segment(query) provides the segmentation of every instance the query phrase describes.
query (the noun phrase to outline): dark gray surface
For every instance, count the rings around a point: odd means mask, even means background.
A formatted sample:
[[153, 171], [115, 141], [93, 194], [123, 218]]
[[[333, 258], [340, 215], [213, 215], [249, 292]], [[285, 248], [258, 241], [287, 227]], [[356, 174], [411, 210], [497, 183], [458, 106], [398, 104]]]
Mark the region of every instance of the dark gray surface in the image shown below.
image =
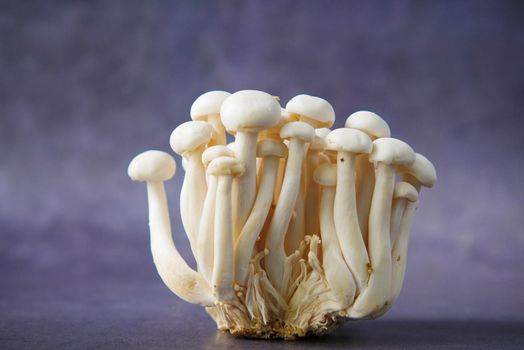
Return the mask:
[[[438, 339], [439, 330], [457, 338], [468, 320], [518, 321], [524, 319], [524, 187], [521, 180], [524, 173], [524, 21], [523, 1], [302, 1], [179, 1], [175, 2], [105, 1], [0, 1], [0, 251], [1, 339], [16, 343], [22, 334], [30, 345], [44, 337], [49, 343], [62, 339], [74, 348], [76, 339], [114, 341], [124, 345], [136, 331], [136, 341], [167, 343], [172, 339], [193, 339], [195, 345], [214, 336], [213, 328], [198, 308], [180, 305], [159, 282], [151, 265], [147, 230], [145, 186], [130, 182], [126, 175], [127, 162], [137, 153], [152, 148], [167, 150], [170, 131], [188, 117], [191, 102], [202, 92], [214, 89], [233, 91], [250, 87], [281, 96], [283, 103], [298, 93], [318, 94], [333, 103], [339, 127], [351, 112], [365, 108], [378, 112], [390, 123], [394, 136], [403, 139], [434, 162], [440, 176], [436, 188], [421, 193], [421, 205], [415, 216], [406, 281], [399, 301], [385, 318], [397, 332], [395, 340], [410, 339], [412, 346], [425, 335]], [[184, 256], [191, 262], [176, 206], [183, 171], [168, 185], [176, 243]], [[363, 342], [373, 342], [373, 323], [357, 323], [354, 328], [367, 334]], [[191, 338], [181, 331], [197, 320], [203, 336]], [[405, 319], [427, 319], [425, 323], [396, 322]], [[448, 330], [440, 320], [457, 320]], [[499, 326], [479, 323], [480, 334], [486, 328]], [[374, 341], [388, 341], [385, 332]], [[475, 341], [469, 332], [464, 342]], [[133, 314], [135, 303], [141, 312]]]

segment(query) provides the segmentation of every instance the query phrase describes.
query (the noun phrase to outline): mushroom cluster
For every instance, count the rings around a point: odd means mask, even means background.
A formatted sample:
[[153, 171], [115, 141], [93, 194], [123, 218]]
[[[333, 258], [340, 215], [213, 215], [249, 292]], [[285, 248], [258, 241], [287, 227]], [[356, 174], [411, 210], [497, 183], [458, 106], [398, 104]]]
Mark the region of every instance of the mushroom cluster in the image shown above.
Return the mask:
[[[174, 152], [182, 156], [185, 175], [180, 195], [180, 211], [184, 228], [197, 264], [196, 270], [191, 268], [180, 255], [173, 242], [167, 200], [163, 182], [175, 176], [176, 162], [167, 152], [151, 150], [140, 154], [130, 162], [128, 173], [132, 180], [147, 182], [152, 255], [160, 277], [175, 294], [186, 301], [204, 306], [219, 328], [240, 336], [291, 339], [307, 335], [326, 333], [346, 319], [377, 318], [389, 309], [398, 296], [403, 282], [412, 216], [417, 207], [421, 186], [432, 187], [436, 180], [436, 171], [431, 162], [402, 141], [391, 137], [388, 124], [375, 113], [364, 111], [355, 112], [347, 118], [344, 128], [330, 130], [336, 117], [332, 106], [324, 99], [303, 94], [292, 98], [283, 109], [278, 98], [261, 91], [245, 90], [232, 94], [222, 91], [212, 91], [199, 96], [191, 107], [191, 120], [177, 127], [171, 134], [170, 145]], [[226, 145], [226, 132], [235, 136], [234, 142]]]

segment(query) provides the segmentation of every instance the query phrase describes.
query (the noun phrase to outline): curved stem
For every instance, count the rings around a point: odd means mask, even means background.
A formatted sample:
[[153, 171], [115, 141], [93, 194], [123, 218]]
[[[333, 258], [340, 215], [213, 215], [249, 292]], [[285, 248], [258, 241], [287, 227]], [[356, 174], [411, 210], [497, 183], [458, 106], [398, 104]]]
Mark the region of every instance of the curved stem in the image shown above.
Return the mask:
[[268, 276], [270, 280], [275, 287], [282, 295], [286, 294], [284, 289], [287, 285], [287, 281], [284, 281], [284, 277], [286, 257], [284, 246], [285, 234], [293, 211], [300, 187], [300, 180], [304, 155], [307, 150], [307, 145], [302, 142], [295, 139], [291, 139], [289, 145], [289, 154], [282, 185], [281, 191], [268, 231], [266, 239], [266, 248], [270, 251], [265, 260], [265, 264]]
[[287, 233], [285, 241], [285, 251], [288, 255], [293, 253], [299, 246], [305, 235], [305, 223], [306, 219], [305, 214], [305, 197], [306, 193], [305, 174], [303, 173], [300, 179], [300, 189], [298, 193], [294, 208], [295, 217], [293, 226], [291, 230]]
[[248, 272], [248, 264], [253, 252], [253, 248], [266, 220], [272, 201], [279, 161], [279, 158], [273, 157], [268, 157], [263, 160], [262, 167], [262, 171], [258, 193], [257, 197], [252, 210], [246, 222], [236, 243], [235, 250], [235, 280], [240, 284], [244, 285]]
[[400, 293], [404, 278], [406, 268], [408, 245], [410, 234], [413, 215], [417, 207], [418, 202], [408, 202], [406, 204], [404, 213], [401, 221], [399, 235], [393, 247], [392, 254], [392, 302], [396, 300]]
[[164, 186], [162, 182], [148, 182], [147, 186], [149, 213], [149, 222], [151, 241], [151, 250], [156, 268], [162, 280], [171, 291], [184, 300], [192, 303], [207, 306], [213, 305], [214, 299], [210, 289], [203, 277], [198, 273], [190, 268], [181, 256], [175, 246], [172, 236], [171, 227], [167, 202]]
[[217, 177], [210, 174], [208, 181], [208, 188], [203, 207], [201, 221], [198, 236], [198, 250], [199, 254], [197, 258], [198, 268], [201, 273], [208, 282], [211, 282], [213, 266], [214, 248], [214, 228], [215, 208], [217, 185]]
[[394, 199], [392, 205], [391, 219], [390, 230], [390, 243], [392, 247], [393, 247], [396, 240], [399, 235], [402, 217], [405, 210], [406, 204], [406, 198], [399, 197]]
[[214, 137], [213, 141], [210, 145], [225, 145], [226, 143], [226, 138], [224, 125], [222, 124], [220, 114], [213, 114], [208, 116], [208, 123], [213, 127], [214, 133]]
[[214, 259], [212, 281], [214, 295], [218, 301], [231, 301], [235, 300], [235, 295], [233, 287], [234, 271], [234, 253], [232, 211], [232, 204], [231, 197], [232, 177], [228, 175], [218, 176], [217, 192], [216, 196], [214, 230], [215, 232], [214, 249]]
[[344, 258], [349, 268], [353, 274], [357, 283], [358, 290], [362, 291], [367, 283], [368, 279], [368, 268], [369, 260], [365, 244], [363, 240], [358, 221], [356, 201], [355, 178], [355, 155], [348, 152], [338, 152], [337, 163], [337, 182], [334, 209], [334, 218], [337, 235]]
[[320, 205], [320, 230], [322, 239], [323, 265], [327, 281], [339, 305], [339, 309], [345, 308], [351, 305], [354, 299], [356, 291], [356, 286], [353, 277], [344, 260], [339, 244], [335, 228], [334, 215], [334, 209], [335, 191], [334, 187], [323, 187], [322, 190]]
[[375, 165], [375, 184], [370, 212], [368, 245], [371, 264], [371, 273], [368, 285], [359, 296], [352, 307], [349, 311], [351, 317], [362, 318], [380, 310], [387, 305], [391, 289], [391, 276], [392, 270], [390, 236], [390, 219], [392, 202], [395, 180], [395, 174], [392, 166], [378, 161]]

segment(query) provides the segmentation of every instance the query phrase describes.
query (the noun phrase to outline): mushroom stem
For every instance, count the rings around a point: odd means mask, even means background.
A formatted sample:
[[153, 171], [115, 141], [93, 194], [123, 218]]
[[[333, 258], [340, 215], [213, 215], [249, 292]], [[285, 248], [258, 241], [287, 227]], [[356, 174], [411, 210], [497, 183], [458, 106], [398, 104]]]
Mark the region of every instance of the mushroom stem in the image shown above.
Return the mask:
[[351, 311], [351, 317], [364, 317], [383, 308], [388, 301], [391, 288], [391, 265], [390, 222], [391, 210], [395, 179], [394, 167], [383, 162], [375, 162], [375, 183], [370, 210], [368, 243], [369, 255], [371, 262], [371, 272], [368, 285], [357, 299]]
[[359, 226], [365, 244], [367, 245], [368, 241], [368, 225], [369, 215], [375, 180], [374, 169], [373, 164], [369, 162], [369, 154], [362, 154], [357, 157], [356, 163], [357, 179], [357, 209]]
[[210, 114], [207, 121], [213, 128], [213, 132], [214, 130], [212, 141], [212, 145], [224, 145], [226, 144], [226, 140], [225, 129], [224, 125], [222, 124], [220, 114]]
[[181, 256], [175, 246], [172, 236], [167, 200], [163, 182], [159, 181], [147, 182], [147, 186], [149, 213], [149, 223], [151, 239], [151, 250], [156, 268], [162, 280], [170, 290], [182, 299], [191, 303], [207, 306], [214, 305], [214, 298], [208, 285], [202, 276], [198, 273], [190, 268]]
[[352, 304], [356, 291], [356, 286], [353, 277], [344, 260], [339, 244], [335, 227], [334, 213], [335, 190], [334, 186], [322, 186], [320, 201], [320, 209], [319, 213], [320, 221], [320, 229], [322, 240], [323, 266], [327, 281], [339, 305], [339, 309], [346, 308]]
[[214, 229], [215, 233], [214, 252], [214, 259], [212, 279], [213, 293], [218, 301], [232, 301], [236, 298], [233, 287], [234, 273], [234, 256], [232, 253], [234, 248], [232, 214], [231, 191], [233, 179], [231, 175], [224, 175], [218, 177], [216, 196]]
[[180, 210], [183, 225], [189, 240], [193, 256], [198, 257], [197, 244], [197, 237], [199, 230], [199, 226], [203, 205], [207, 191], [206, 176], [204, 167], [201, 161], [201, 157], [204, 147], [202, 146], [196, 150], [191, 152], [187, 152], [185, 156], [187, 158], [186, 171], [180, 195]]
[[275, 157], [269, 157], [262, 160], [262, 170], [258, 194], [252, 210], [246, 222], [236, 243], [235, 250], [235, 280], [240, 284], [244, 285], [248, 272], [248, 264], [253, 252], [253, 248], [260, 233], [263, 227], [272, 202], [278, 168], [280, 159]]
[[319, 208], [320, 186], [313, 180], [313, 173], [319, 164], [320, 152], [318, 151], [309, 151], [306, 157], [306, 175], [305, 173], [307, 187], [305, 210], [305, 235], [319, 234]]
[[305, 233], [306, 218], [305, 217], [305, 201], [306, 189], [304, 169], [303, 169], [302, 174], [299, 181], [300, 189], [298, 193], [294, 209], [295, 214], [293, 227], [287, 234], [285, 238], [285, 250], [286, 254], [292, 254], [299, 246], [304, 237]]
[[213, 268], [214, 246], [214, 228], [215, 208], [217, 185], [217, 177], [212, 175], [208, 175], [208, 188], [203, 207], [201, 221], [198, 236], [198, 248], [199, 256], [197, 257], [198, 267], [199, 271], [208, 282], [211, 282]]
[[398, 238], [394, 243], [392, 253], [392, 295], [391, 302], [395, 301], [398, 297], [402, 288], [406, 267], [408, 246], [413, 215], [418, 205], [418, 201], [415, 202], [407, 201], [404, 212], [402, 216]]
[[334, 219], [336, 231], [340, 245], [344, 258], [356, 281], [358, 290], [362, 291], [367, 283], [368, 279], [368, 269], [369, 259], [366, 248], [363, 240], [358, 221], [355, 187], [355, 160], [356, 156], [353, 153], [345, 151], [339, 151], [337, 159], [337, 182], [334, 209]]
[[258, 133], [252, 132], [237, 132], [235, 140], [235, 146], [234, 150], [236, 157], [245, 165], [245, 173], [235, 179], [233, 187], [233, 198], [236, 199], [233, 204], [235, 239], [239, 234], [251, 210], [256, 194], [256, 153], [257, 137]]
[[268, 276], [277, 291], [284, 295], [286, 294], [284, 289], [287, 284], [285, 280], [286, 270], [286, 255], [284, 245], [285, 235], [296, 201], [300, 187], [300, 180], [303, 160], [308, 146], [304, 142], [291, 138], [289, 144], [289, 154], [287, 162], [280, 195], [268, 230], [266, 241], [266, 247], [269, 251], [269, 255], [266, 258], [266, 268]]
[[399, 197], [394, 199], [392, 205], [391, 217], [390, 232], [390, 243], [393, 248], [396, 240], [399, 235], [402, 217], [405, 210], [406, 204], [406, 198]]

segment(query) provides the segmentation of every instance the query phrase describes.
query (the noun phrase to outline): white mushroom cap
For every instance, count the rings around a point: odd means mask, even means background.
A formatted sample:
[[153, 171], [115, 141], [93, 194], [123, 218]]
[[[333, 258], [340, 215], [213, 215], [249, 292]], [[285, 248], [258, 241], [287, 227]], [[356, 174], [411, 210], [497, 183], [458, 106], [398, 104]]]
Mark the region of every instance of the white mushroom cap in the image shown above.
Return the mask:
[[419, 181], [422, 186], [429, 187], [433, 187], [436, 181], [437, 177], [436, 170], [433, 164], [424, 156], [416, 152], [415, 156], [415, 160], [413, 164], [409, 166], [405, 166], [399, 167], [399, 172], [407, 173], [411, 175]]
[[418, 199], [418, 192], [414, 186], [407, 182], [402, 181], [395, 184], [393, 198], [405, 198], [409, 201], [412, 202], [416, 202]]
[[237, 158], [231, 157], [219, 157], [209, 162], [207, 169], [207, 173], [210, 175], [214, 175], [218, 176], [229, 175], [235, 176], [240, 175], [244, 172], [245, 169], [243, 164]]
[[222, 145], [216, 145], [214, 146], [208, 147], [202, 154], [202, 162], [205, 168], [213, 159], [224, 156], [233, 157], [235, 152], [226, 146]]
[[273, 157], [282, 158], [286, 157], [288, 149], [284, 143], [278, 140], [272, 139], [265, 139], [258, 142], [257, 145], [257, 157]]
[[410, 166], [415, 160], [415, 152], [408, 144], [400, 140], [393, 138], [380, 138], [373, 141], [373, 149], [369, 157], [370, 162], [382, 162], [391, 165], [403, 165]]
[[281, 130], [280, 135], [281, 139], [286, 139], [295, 138], [300, 140], [303, 142], [312, 142], [315, 135], [314, 128], [310, 125], [304, 122], [297, 121], [295, 122], [291, 122], [284, 125]]
[[182, 124], [173, 130], [170, 137], [170, 143], [172, 150], [178, 154], [182, 155], [186, 152], [189, 152], [194, 150], [200, 146], [206, 145], [211, 139], [213, 131], [212, 127], [209, 123], [202, 121], [190, 121]]
[[165, 181], [170, 179], [176, 174], [176, 161], [168, 153], [156, 150], [150, 150], [140, 154], [133, 158], [128, 167], [128, 176], [134, 181]]
[[281, 107], [277, 100], [271, 95], [261, 91], [253, 90], [243, 90], [235, 93], [228, 97], [222, 105], [220, 113], [222, 122], [228, 131], [243, 132], [258, 132], [262, 130], [267, 129], [277, 124], [281, 116]]
[[340, 128], [332, 131], [327, 135], [326, 139], [327, 149], [339, 152], [342, 151], [354, 153], [370, 153], [372, 149], [372, 144], [371, 140], [367, 134], [361, 131], [356, 129], [346, 128]]
[[345, 128], [352, 128], [360, 130], [366, 132], [371, 138], [376, 139], [374, 138], [390, 137], [391, 135], [390, 129], [388, 125], [381, 117], [374, 113], [369, 111], [357, 111], [348, 117], [345, 123]]
[[331, 127], [335, 120], [335, 113], [331, 104], [327, 101], [319, 97], [302, 94], [294, 97], [286, 104], [286, 111], [292, 114], [296, 114], [312, 121], [318, 128]]
[[191, 107], [190, 115], [193, 120], [201, 120], [206, 121], [208, 115], [216, 114], [220, 114], [220, 109], [224, 100], [232, 94], [224, 91], [209, 91], [199, 96], [194, 102]]
[[318, 166], [315, 170], [313, 175], [314, 181], [318, 184], [322, 186], [336, 186], [337, 180], [337, 168], [336, 164], [324, 163]]

